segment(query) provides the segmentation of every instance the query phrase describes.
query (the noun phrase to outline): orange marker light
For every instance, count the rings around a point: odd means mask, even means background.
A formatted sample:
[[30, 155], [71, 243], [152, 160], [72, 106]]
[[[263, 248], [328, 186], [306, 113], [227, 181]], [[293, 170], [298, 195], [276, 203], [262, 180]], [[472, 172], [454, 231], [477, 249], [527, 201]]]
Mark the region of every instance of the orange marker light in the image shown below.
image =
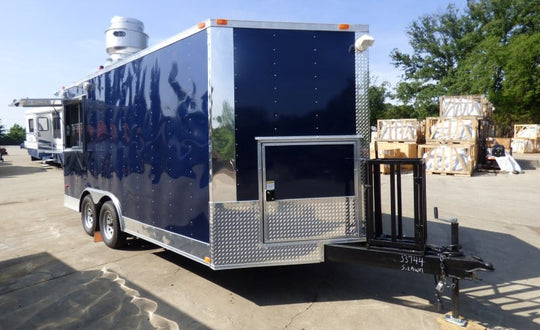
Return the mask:
[[350, 25], [348, 24], [339, 24], [338, 27], [340, 30], [348, 30], [350, 27]]
[[206, 26], [205, 22], [201, 22], [196, 26], [200, 29], [206, 28], [204, 27]]
[[204, 259], [206, 263], [210, 263], [211, 261], [210, 257], [207, 257], [207, 255]]
[[228, 20], [226, 19], [216, 19], [216, 24], [219, 25], [226, 25], [228, 24]]

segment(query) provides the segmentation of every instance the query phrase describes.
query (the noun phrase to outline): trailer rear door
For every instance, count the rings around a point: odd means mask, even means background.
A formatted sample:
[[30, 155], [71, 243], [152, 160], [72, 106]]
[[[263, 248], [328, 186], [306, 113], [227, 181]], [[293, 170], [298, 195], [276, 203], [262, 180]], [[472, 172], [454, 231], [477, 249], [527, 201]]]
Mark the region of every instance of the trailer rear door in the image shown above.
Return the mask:
[[356, 136], [331, 136], [327, 137], [280, 137], [258, 138], [260, 200], [262, 205], [263, 236], [265, 243], [278, 243], [304, 241], [358, 238], [359, 234], [360, 197], [359, 190], [359, 174], [360, 170], [359, 151], [360, 139]]

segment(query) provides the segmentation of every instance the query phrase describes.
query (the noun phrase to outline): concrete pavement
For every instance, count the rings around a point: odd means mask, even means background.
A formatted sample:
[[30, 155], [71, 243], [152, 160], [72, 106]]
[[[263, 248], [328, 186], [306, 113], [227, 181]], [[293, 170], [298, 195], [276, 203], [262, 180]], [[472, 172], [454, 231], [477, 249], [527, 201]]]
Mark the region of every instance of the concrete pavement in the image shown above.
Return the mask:
[[[137, 329], [162, 328], [173, 329], [438, 329], [440, 314], [436, 309], [432, 276], [377, 268], [329, 263], [323, 264], [217, 271], [137, 239], [123, 250], [112, 250], [85, 234], [82, 228], [79, 214], [63, 207], [63, 181], [61, 169], [32, 162], [24, 149], [8, 147], [9, 154], [0, 165], [0, 329], [59, 328], [116, 329], [122, 328]], [[488, 328], [534, 329], [540, 326], [540, 154], [515, 154], [525, 173], [517, 175], [482, 173], [469, 177], [427, 175], [428, 210], [438, 205], [441, 217], [458, 217], [461, 226], [460, 240], [467, 251], [495, 264], [496, 272], [481, 274], [483, 281], [462, 281], [461, 312], [466, 318], [474, 320]], [[429, 242], [447, 244], [449, 228], [443, 223], [432, 220], [429, 224]], [[451, 308], [449, 299], [445, 298], [445, 312]]]

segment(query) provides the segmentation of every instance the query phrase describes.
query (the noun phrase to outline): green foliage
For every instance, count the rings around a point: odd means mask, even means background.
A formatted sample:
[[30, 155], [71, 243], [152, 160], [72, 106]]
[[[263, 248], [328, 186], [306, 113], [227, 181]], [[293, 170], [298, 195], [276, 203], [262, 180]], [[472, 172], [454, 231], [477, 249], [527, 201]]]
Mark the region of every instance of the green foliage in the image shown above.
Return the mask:
[[540, 5], [539, 0], [470, 0], [463, 15], [450, 4], [444, 13], [424, 16], [411, 24], [408, 30], [413, 53], [407, 54], [395, 49], [391, 54], [393, 64], [404, 71], [403, 80], [397, 85], [395, 97], [405, 104], [414, 106], [416, 116], [437, 115], [438, 96], [447, 95], [485, 94], [497, 110], [494, 115], [498, 124], [510, 126], [516, 123], [540, 122], [540, 16], [538, 12]]
[[1, 119], [0, 122], [0, 140], [5, 134], [5, 128], [3, 124], [1, 123]]
[[1, 134], [4, 130], [2, 125], [0, 125], [1, 126], [0, 131], [0, 144], [7, 145], [20, 145], [25, 139], [25, 129], [19, 125], [18, 124], [14, 124], [10, 129], [8, 133], [6, 134]]
[[385, 100], [388, 95], [387, 89], [387, 85], [388, 84], [384, 83], [379, 86], [373, 85], [369, 87], [368, 92], [368, 99], [370, 111], [370, 125], [375, 126], [378, 119], [384, 118], [385, 114], [386, 108]]
[[451, 4], [445, 13], [434, 15], [426, 15], [411, 24], [407, 33], [410, 38], [410, 44], [413, 49], [413, 54], [407, 54], [395, 49], [391, 52], [391, 57], [395, 66], [401, 68], [404, 72], [404, 81], [400, 82], [396, 90], [396, 98], [406, 104], [412, 104], [421, 117], [437, 114], [438, 97], [449, 93], [452, 88], [450, 82], [454, 79], [458, 65], [463, 60], [464, 54], [473, 46], [463, 37], [473, 28], [467, 18], [459, 16], [459, 11]]
[[218, 127], [213, 129], [212, 139], [214, 148], [213, 153], [213, 157], [218, 161], [223, 161], [227, 162], [235, 159], [234, 127], [234, 112], [231, 106], [225, 101], [223, 104], [223, 108], [221, 116], [217, 116], [214, 120], [218, 123], [212, 126], [216, 126]]
[[414, 106], [405, 104], [397, 105], [385, 102], [386, 99], [394, 97], [390, 93], [388, 89], [390, 87], [388, 83], [385, 82], [380, 85], [372, 84], [368, 91], [369, 106], [371, 111], [370, 118], [370, 126], [376, 126], [377, 120], [380, 119], [407, 118], [422, 118], [426, 117], [426, 113], [421, 112], [416, 108]]

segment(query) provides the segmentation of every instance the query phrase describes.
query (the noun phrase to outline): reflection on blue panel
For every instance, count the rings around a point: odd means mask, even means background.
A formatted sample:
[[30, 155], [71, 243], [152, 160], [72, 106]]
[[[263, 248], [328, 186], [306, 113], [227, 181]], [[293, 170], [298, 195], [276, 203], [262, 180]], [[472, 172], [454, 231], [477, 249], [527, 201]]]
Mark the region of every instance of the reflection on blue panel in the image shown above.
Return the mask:
[[[255, 140], [255, 136], [355, 135], [355, 56], [349, 50], [354, 43], [354, 32], [276, 30], [258, 29], [235, 29], [234, 35], [235, 73], [235, 131], [237, 170], [237, 200], [258, 200], [257, 144]], [[321, 192], [315, 195], [325, 195]]]
[[128, 217], [205, 242], [209, 241], [208, 197], [209, 168], [208, 145], [208, 113], [207, 40], [205, 31], [194, 35], [112, 70], [92, 79], [84, 111], [88, 182], [90, 186], [112, 192], [121, 200], [123, 214]]

